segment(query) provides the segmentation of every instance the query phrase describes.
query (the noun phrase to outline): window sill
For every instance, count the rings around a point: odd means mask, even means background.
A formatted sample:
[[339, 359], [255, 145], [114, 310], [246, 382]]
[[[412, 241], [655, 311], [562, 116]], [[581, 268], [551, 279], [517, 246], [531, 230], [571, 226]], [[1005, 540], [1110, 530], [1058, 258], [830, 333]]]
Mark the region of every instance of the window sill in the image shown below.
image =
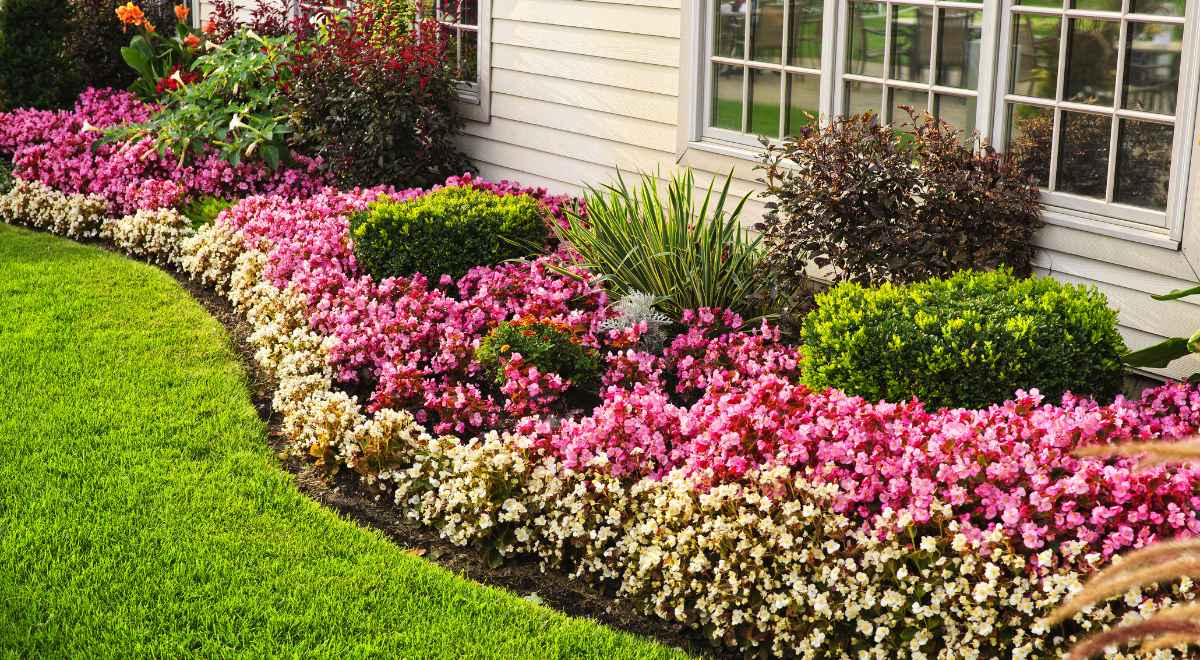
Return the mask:
[[752, 148], [747, 146], [710, 140], [703, 140], [699, 141], [689, 141], [685, 147], [689, 150], [703, 151], [747, 161], [758, 162], [763, 151], [761, 148]]

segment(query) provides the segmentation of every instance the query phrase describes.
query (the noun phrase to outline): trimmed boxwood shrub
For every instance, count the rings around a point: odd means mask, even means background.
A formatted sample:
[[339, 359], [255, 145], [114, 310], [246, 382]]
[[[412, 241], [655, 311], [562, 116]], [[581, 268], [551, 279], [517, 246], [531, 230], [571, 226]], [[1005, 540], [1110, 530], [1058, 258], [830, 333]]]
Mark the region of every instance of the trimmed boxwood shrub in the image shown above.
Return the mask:
[[12, 173], [12, 164], [4, 158], [0, 158], [0, 194], [6, 194], [13, 187], [14, 181]]
[[869, 400], [905, 401], [916, 397], [932, 407], [982, 407], [1009, 399], [1015, 390], [1036, 388], [1053, 401], [1067, 391], [1108, 399], [1121, 389], [1123, 375], [1121, 356], [1126, 350], [1116, 327], [1117, 313], [1108, 307], [1106, 297], [1095, 289], [1065, 284], [1051, 278], [1016, 279], [1008, 270], [982, 273], [964, 271], [951, 277], [908, 285], [887, 284], [874, 288], [847, 282], [817, 296], [817, 308], [803, 322], [803, 380], [812, 388], [834, 387]]
[[180, 209], [181, 214], [189, 219], [193, 228], [198, 229], [203, 226], [212, 223], [221, 212], [234, 206], [236, 202], [226, 199], [207, 195], [195, 199], [183, 205]]
[[553, 321], [525, 318], [501, 323], [483, 339], [475, 354], [476, 359], [487, 372], [494, 373], [498, 383], [503, 384], [507, 379], [504, 373], [504, 368], [514, 354], [519, 354], [525, 363], [536, 366], [541, 373], [553, 373], [571, 380], [578, 386], [589, 387], [598, 383], [601, 366], [598, 351], [583, 346], [567, 324]]
[[532, 254], [546, 242], [549, 232], [544, 217], [545, 212], [538, 201], [528, 195], [501, 195], [473, 188], [452, 186], [406, 201], [381, 200], [351, 218], [351, 232], [357, 263], [377, 279], [406, 276], [419, 272], [434, 280], [443, 273], [458, 279], [474, 266], [491, 265]]

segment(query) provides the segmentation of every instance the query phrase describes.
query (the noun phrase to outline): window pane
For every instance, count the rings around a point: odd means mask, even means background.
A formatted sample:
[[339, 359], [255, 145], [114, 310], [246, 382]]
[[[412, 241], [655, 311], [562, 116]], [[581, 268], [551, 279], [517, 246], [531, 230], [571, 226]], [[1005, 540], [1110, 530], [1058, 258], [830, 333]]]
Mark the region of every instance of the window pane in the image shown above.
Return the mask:
[[742, 59], [744, 51], [745, 30], [745, 19], [749, 4], [743, 0], [729, 0], [714, 3], [715, 9], [716, 40], [713, 53], [719, 56]]
[[1183, 26], [1154, 23], [1139, 23], [1131, 22], [1128, 26], [1128, 40], [1126, 57], [1123, 108], [1174, 115], [1176, 109], [1177, 97], [1183, 41]]
[[880, 116], [880, 106], [882, 91], [881, 86], [877, 84], [852, 81], [846, 84], [846, 114], [859, 114], [868, 111]]
[[912, 120], [908, 112], [900, 106], [911, 106], [913, 110], [919, 117], [927, 111], [929, 93], [922, 91], [916, 91], [899, 88], [893, 88], [889, 90], [891, 114], [889, 122], [897, 126], [912, 126]]
[[1061, 191], [1103, 199], [1106, 193], [1110, 141], [1111, 118], [1107, 116], [1063, 111], [1061, 121], [1057, 189]]
[[796, 74], [790, 74], [789, 79], [788, 114], [787, 134], [792, 135], [798, 134], [803, 127], [816, 123], [819, 114], [820, 84], [819, 77], [815, 76]]
[[1130, 11], [1134, 13], [1165, 15], [1176, 16], [1183, 16], [1186, 8], [1186, 0], [1131, 0], [1131, 4]]
[[1008, 116], [1008, 143], [1005, 150], [1011, 154], [1026, 174], [1030, 176], [1042, 187], [1049, 187], [1049, 173], [1051, 161], [1054, 109], [1022, 104], [1010, 104]]
[[1069, 27], [1064, 99], [1076, 102], [1107, 106], [1112, 105], [1116, 78], [1119, 42], [1120, 22], [1088, 19], [1071, 19]]
[[1052, 99], [1056, 98], [1059, 52], [1059, 46], [1061, 38], [1061, 18], [1013, 15], [1013, 27], [1011, 93], [1033, 97]]
[[821, 53], [823, 29], [823, 2], [819, 0], [790, 0], [790, 26], [789, 65], [818, 69], [821, 65]]
[[749, 131], [754, 134], [778, 137], [780, 133], [780, 105], [782, 78], [781, 72], [755, 69], [750, 69], [750, 102]]
[[1072, 7], [1077, 9], [1099, 11], [1103, 11], [1120, 12], [1122, 3], [1121, 0], [1072, 0]]
[[781, 63], [783, 40], [783, 7], [782, 0], [748, 0], [752, 6], [751, 23], [751, 60], [772, 63]]
[[1171, 157], [1174, 129], [1172, 125], [1129, 120], [1122, 120], [1118, 145], [1118, 155], [1114, 201], [1165, 211], [1170, 180]]
[[937, 117], [963, 132], [969, 137], [974, 133], [977, 101], [975, 97], [963, 97], [939, 94], [935, 96], [935, 113]]
[[459, 22], [466, 25], [478, 25], [478, 4], [479, 0], [458, 0], [451, 5], [456, 8], [456, 13], [459, 17]]
[[1062, 0], [1017, 0], [1014, 4], [1025, 6], [1032, 6], [1047, 7], [1062, 8], [1063, 4]]
[[858, 74], [882, 78], [884, 69], [884, 54], [886, 31], [886, 5], [862, 2], [851, 2], [850, 7], [850, 21], [847, 48], [847, 73]]
[[929, 83], [929, 79], [932, 44], [933, 12], [931, 8], [897, 5], [893, 7], [892, 32], [892, 55], [891, 78], [915, 82]]
[[742, 107], [743, 67], [718, 64], [714, 66], [713, 78], [712, 126], [735, 131], [742, 131]]
[[478, 63], [478, 33], [470, 30], [463, 30], [461, 33], [461, 42], [460, 67], [461, 77], [457, 78], [461, 81], [473, 83], [478, 82], [477, 61]]
[[978, 66], [982, 33], [982, 12], [957, 9], [944, 9], [941, 14], [939, 29], [941, 45], [939, 54], [938, 75], [938, 84], [969, 89], [976, 89], [978, 80]]

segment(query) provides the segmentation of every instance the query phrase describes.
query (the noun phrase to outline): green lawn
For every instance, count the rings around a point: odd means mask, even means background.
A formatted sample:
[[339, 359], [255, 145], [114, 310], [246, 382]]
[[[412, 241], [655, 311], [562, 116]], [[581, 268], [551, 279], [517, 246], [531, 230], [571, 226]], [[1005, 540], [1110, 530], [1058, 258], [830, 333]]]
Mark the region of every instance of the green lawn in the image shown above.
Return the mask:
[[0, 400], [4, 408], [0, 415], [0, 657], [115, 657], [242, 656], [574, 658], [667, 657], [667, 649], [586, 621], [570, 619], [502, 592], [465, 581], [394, 546], [378, 533], [357, 527], [302, 496], [271, 455], [245, 385], [245, 375], [222, 328], [165, 273], [106, 252], [0, 224]]

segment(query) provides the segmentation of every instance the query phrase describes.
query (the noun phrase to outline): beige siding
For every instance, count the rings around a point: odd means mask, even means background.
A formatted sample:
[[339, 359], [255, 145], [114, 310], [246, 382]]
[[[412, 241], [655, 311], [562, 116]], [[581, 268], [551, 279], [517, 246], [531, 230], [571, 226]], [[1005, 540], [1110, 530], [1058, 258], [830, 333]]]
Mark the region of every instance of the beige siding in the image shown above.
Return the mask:
[[[692, 0], [483, 0], [491, 3], [491, 101], [489, 122], [470, 122], [460, 143], [486, 177], [512, 179], [562, 192], [578, 193], [582, 186], [610, 181], [616, 169], [668, 173], [677, 166], [692, 166], [703, 183], [734, 169], [736, 194], [758, 193], [754, 161], [687, 147], [684, 114], [689, 107], [692, 83], [686, 70], [691, 38], [684, 28]], [[1200, 325], [1200, 305], [1190, 302], [1155, 303], [1148, 296], [1200, 280], [1194, 266], [1200, 259], [1200, 206], [1200, 154], [1198, 150], [1189, 199], [1190, 207], [1183, 252], [1152, 247], [1062, 227], [1049, 227], [1039, 235], [1038, 270], [1068, 281], [1096, 284], [1120, 313], [1124, 333], [1132, 346], [1141, 346], [1167, 335], [1189, 334]], [[748, 221], [760, 215], [764, 203], [755, 194], [748, 206]], [[1175, 377], [1200, 369], [1200, 360], [1167, 371]]]

